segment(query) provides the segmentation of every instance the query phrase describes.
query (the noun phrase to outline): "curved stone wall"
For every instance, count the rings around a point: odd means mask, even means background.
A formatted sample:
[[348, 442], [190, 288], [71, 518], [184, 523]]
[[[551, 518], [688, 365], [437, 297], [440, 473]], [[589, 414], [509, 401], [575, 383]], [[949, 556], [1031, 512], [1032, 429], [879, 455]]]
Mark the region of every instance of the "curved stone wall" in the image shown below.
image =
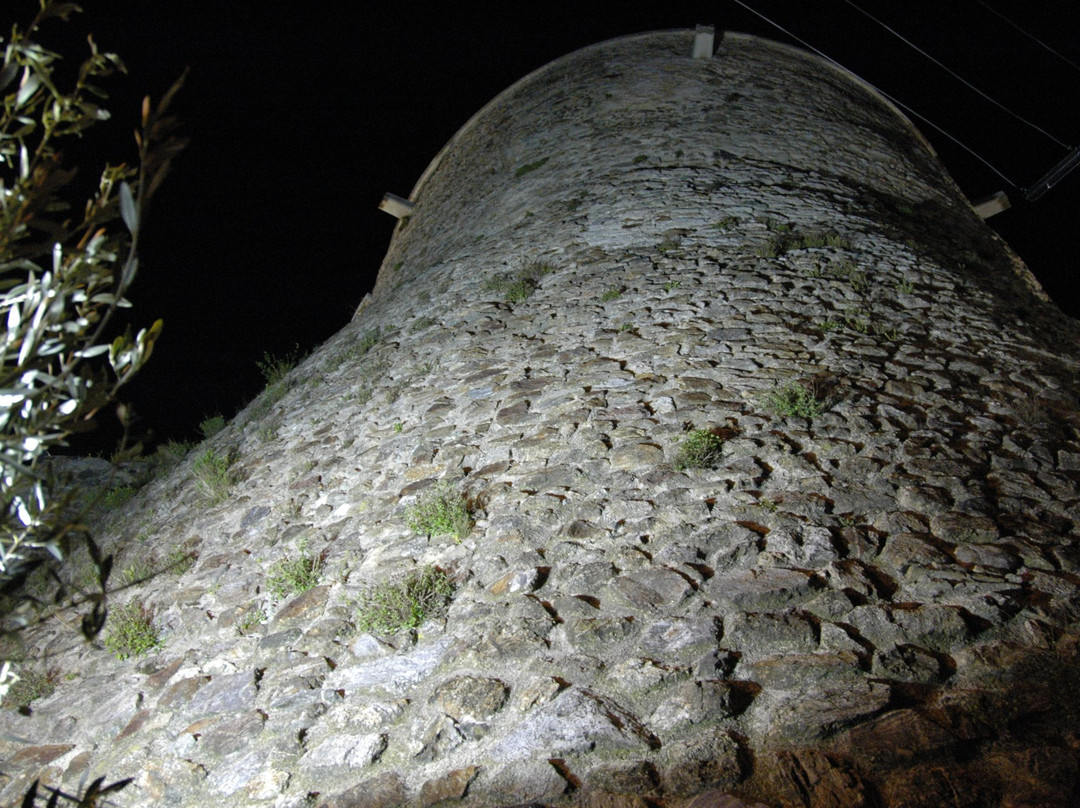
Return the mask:
[[[103, 523], [102, 542], [124, 563], [181, 549], [198, 557], [180, 576], [154, 575], [113, 596], [151, 609], [163, 643], [144, 659], [118, 661], [46, 622], [29, 636], [73, 675], [26, 715], [5, 715], [6, 802], [35, 775], [70, 785], [85, 771], [137, 777], [128, 804], [330, 806], [576, 804], [601, 806], [1063, 804], [1076, 799], [1080, 481], [1077, 326], [1046, 302], [1029, 273], [977, 217], [910, 124], [852, 78], [810, 56], [755, 38], [726, 35], [712, 59], [692, 60], [689, 31], [629, 37], [578, 51], [534, 73], [489, 103], [448, 145], [413, 192], [414, 215], [398, 226], [374, 292], [347, 327], [225, 429]], [[364, 631], [369, 590], [433, 565], [455, 584], [447, 611], [411, 629]], [[475, 522], [462, 538], [417, 534], [412, 506], [437, 492], [465, 497]], [[193, 477], [206, 450], [231, 459], [234, 481], [225, 500], [208, 506]], [[320, 584], [293, 598], [272, 585], [280, 559], [318, 558]]]

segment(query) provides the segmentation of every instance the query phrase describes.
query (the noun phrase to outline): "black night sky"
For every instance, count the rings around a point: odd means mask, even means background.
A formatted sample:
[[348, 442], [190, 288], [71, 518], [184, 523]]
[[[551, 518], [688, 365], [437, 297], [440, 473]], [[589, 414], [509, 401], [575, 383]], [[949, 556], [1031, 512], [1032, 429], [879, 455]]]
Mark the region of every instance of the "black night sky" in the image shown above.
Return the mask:
[[[429, 161], [463, 123], [497, 93], [538, 66], [586, 45], [625, 34], [703, 24], [793, 41], [736, 2], [487, 4], [483, 13], [460, 3], [270, 3], [185, 0], [83, 0], [84, 11], [67, 24], [50, 22], [41, 39], [63, 39], [66, 59], [81, 61], [90, 31], [101, 49], [119, 53], [130, 71], [109, 83], [112, 117], [97, 160], [132, 160], [140, 98], [147, 93], [158, 99], [186, 66], [192, 71], [175, 107], [191, 140], [145, 221], [141, 273], [131, 295], [135, 328], [164, 317], [166, 330], [149, 365], [123, 393], [156, 439], [196, 439], [200, 420], [217, 412], [230, 417], [263, 387], [256, 362], [265, 355], [311, 350], [345, 325], [367, 291], [388, 245], [395, 220], [376, 209], [384, 191], [406, 196]], [[1080, 5], [1003, 0], [899, 3], [861, 0], [857, 3], [993, 97], [1072, 147], [1080, 140], [1080, 72], [1010, 26], [993, 8], [1080, 65]], [[1021, 188], [1030, 184], [1068, 154], [1067, 149], [1001, 111], [842, 0], [745, 0], [751, 6], [966, 142]], [[919, 118], [913, 118], [970, 199], [1005, 189], [1016, 207], [989, 222], [1024, 259], [1062, 309], [1080, 317], [1075, 240], [1080, 220], [1080, 170], [1034, 203]], [[34, 16], [36, 0], [11, 0], [0, 14], [0, 33]], [[93, 438], [75, 449], [108, 453], [118, 434], [105, 422]]]

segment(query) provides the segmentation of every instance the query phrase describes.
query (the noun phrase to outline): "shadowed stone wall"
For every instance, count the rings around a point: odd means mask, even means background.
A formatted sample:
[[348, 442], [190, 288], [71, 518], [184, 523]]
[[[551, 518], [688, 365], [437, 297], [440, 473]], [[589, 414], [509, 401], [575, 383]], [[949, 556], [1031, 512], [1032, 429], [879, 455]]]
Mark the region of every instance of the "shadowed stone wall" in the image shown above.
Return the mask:
[[[634, 36], [577, 51], [523, 79], [478, 113], [437, 157], [412, 194], [415, 215], [398, 226], [375, 290], [352, 322], [289, 376], [129, 503], [101, 516], [101, 538], [123, 566], [139, 558], [160, 566], [178, 548], [197, 557], [190, 570], [157, 573], [114, 595], [113, 604], [135, 599], [152, 612], [162, 644], [143, 657], [119, 661], [50, 621], [28, 633], [31, 658], [59, 668], [55, 693], [3, 718], [7, 802], [34, 776], [71, 785], [85, 772], [137, 777], [123, 804], [325, 806], [572, 804], [618, 806], [1066, 805], [1078, 798], [1077, 734], [1080, 435], [1077, 430], [1078, 327], [1049, 304], [1028, 271], [980, 221], [911, 125], [852, 78], [792, 48], [727, 34], [713, 59], [692, 60], [689, 31]], [[448, 609], [414, 629], [364, 631], [366, 591], [433, 564], [455, 583]], [[461, 540], [410, 530], [409, 507], [440, 490], [466, 497], [475, 522]], [[280, 559], [319, 558], [319, 585], [293, 597], [270, 586]], [[233, 460], [226, 499], [210, 504], [193, 479], [206, 450]], [[719, 448], [696, 465], [684, 452], [695, 443]]]

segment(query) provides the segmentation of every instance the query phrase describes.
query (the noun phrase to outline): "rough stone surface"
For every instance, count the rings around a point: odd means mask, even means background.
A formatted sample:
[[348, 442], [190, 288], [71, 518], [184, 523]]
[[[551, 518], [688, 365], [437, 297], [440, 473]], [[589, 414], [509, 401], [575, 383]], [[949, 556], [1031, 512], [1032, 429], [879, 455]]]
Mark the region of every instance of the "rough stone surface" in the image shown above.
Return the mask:
[[[1080, 805], [1076, 693], [1080, 691], [1080, 459], [1078, 326], [1051, 307], [1019, 260], [981, 223], [912, 127], [850, 77], [804, 54], [752, 38], [725, 36], [714, 59], [691, 60], [691, 32], [637, 36], [587, 48], [534, 73], [493, 101], [451, 141], [414, 190], [415, 215], [398, 226], [375, 290], [346, 327], [220, 433], [96, 521], [98, 542], [117, 559], [113, 583], [138, 561], [154, 572], [111, 594], [111, 606], [138, 599], [152, 614], [160, 645], [125, 661], [73, 633], [80, 615], [64, 609], [24, 632], [28, 665], [54, 671], [55, 693], [0, 715], [0, 803], [12, 804], [34, 777], [73, 788], [84, 775], [136, 779], [117, 799], [127, 806], [231, 806], [572, 805], [666, 808], [740, 806]], [[360, 630], [369, 589], [433, 564], [455, 584], [447, 609], [400, 630]], [[467, 498], [474, 524], [461, 539], [410, 531], [406, 509], [443, 484]], [[232, 483], [223, 502], [208, 504], [194, 480], [196, 458], [209, 449], [232, 459]], [[277, 561], [317, 558], [318, 587], [277, 598]], [[712, 430], [721, 450], [699, 469], [679, 458], [689, 428]], [[71, 468], [83, 487], [113, 485], [112, 468], [86, 461]], [[821, 401], [815, 412], [776, 403], [795, 381]], [[88, 559], [77, 550], [63, 574], [85, 587]], [[166, 565], [177, 551], [196, 559], [189, 569]]]

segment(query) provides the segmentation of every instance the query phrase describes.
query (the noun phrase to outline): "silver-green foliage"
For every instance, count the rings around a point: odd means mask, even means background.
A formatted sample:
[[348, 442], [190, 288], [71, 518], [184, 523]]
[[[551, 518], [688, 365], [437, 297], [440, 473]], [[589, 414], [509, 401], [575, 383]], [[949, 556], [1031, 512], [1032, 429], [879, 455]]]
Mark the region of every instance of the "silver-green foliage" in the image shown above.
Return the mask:
[[359, 631], [386, 634], [417, 628], [427, 620], [444, 615], [454, 591], [453, 584], [445, 572], [431, 565], [410, 573], [401, 580], [388, 582], [368, 588], [361, 594], [356, 603], [357, 611], [356, 624]]
[[89, 56], [78, 69], [72, 90], [62, 91], [53, 72], [60, 57], [34, 41], [40, 25], [51, 17], [67, 18], [77, 8], [74, 4], [43, 0], [40, 12], [25, 32], [14, 26], [5, 48], [0, 73], [0, 316], [6, 327], [0, 347], [0, 576], [8, 576], [41, 547], [60, 559], [59, 537], [63, 528], [63, 503], [52, 502], [49, 483], [38, 470], [38, 460], [102, 408], [148, 359], [162, 326], [160, 321], [130, 337], [105, 338], [114, 313], [129, 304], [125, 297], [137, 273], [136, 251], [144, 209], [183, 142], [171, 134], [172, 122], [164, 114], [179, 81], [154, 110], [145, 101], [138, 140], [139, 168], [106, 165], [91, 199], [74, 210], [61, 193], [76, 171], [63, 163], [62, 150], [69, 139], [110, 116], [98, 103], [104, 95], [97, 82], [123, 66], [115, 54], [99, 52], [91, 39]]

